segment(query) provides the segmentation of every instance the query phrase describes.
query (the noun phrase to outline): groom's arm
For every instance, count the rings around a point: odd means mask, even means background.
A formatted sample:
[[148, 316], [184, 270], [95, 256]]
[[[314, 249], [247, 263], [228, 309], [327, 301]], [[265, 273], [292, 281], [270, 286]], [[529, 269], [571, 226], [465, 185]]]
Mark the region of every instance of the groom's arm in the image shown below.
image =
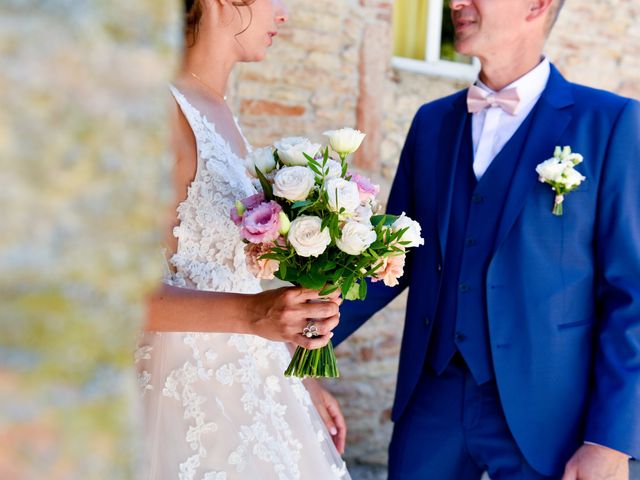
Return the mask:
[[610, 138], [598, 194], [597, 229], [596, 247], [598, 332], [592, 395], [586, 425], [585, 440], [611, 448], [635, 457], [640, 457], [640, 105], [637, 101], [629, 100], [621, 111]]
[[[372, 316], [388, 304], [407, 287], [411, 269], [411, 252], [408, 252], [403, 276], [399, 280], [400, 284], [395, 287], [387, 287], [381, 282], [368, 282], [368, 292], [365, 301], [345, 301], [340, 309], [341, 317], [340, 323], [333, 332], [334, 336], [332, 340], [336, 346], [358, 329]], [[404, 212], [410, 217], [415, 218], [415, 207], [413, 185], [411, 180], [412, 176], [417, 134], [419, 130], [420, 112], [418, 112], [413, 121], [402, 150], [398, 167], [390, 193], [386, 211], [391, 214], [400, 214]]]

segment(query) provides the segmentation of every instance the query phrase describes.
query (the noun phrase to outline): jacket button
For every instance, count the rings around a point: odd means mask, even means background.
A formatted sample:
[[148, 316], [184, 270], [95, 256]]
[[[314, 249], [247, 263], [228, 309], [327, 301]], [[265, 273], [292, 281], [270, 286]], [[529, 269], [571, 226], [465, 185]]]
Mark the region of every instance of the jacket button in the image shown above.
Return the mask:
[[476, 238], [474, 237], [468, 237], [465, 242], [467, 247], [470, 247], [476, 245]]
[[427, 316], [425, 316], [424, 321], [425, 326], [429, 326], [431, 322], [429, 317]]
[[436, 266], [438, 272], [441, 272], [442, 270], [442, 266], [441, 264], [437, 264], [437, 268]]
[[470, 287], [466, 283], [462, 283], [460, 284], [459, 285], [459, 291], [463, 293], [470, 291]]
[[479, 194], [474, 194], [472, 197], [472, 202], [475, 204], [480, 204], [484, 202], [484, 196]]
[[460, 332], [456, 332], [455, 334], [455, 338], [456, 342], [462, 342], [466, 339], [466, 335], [464, 333]]

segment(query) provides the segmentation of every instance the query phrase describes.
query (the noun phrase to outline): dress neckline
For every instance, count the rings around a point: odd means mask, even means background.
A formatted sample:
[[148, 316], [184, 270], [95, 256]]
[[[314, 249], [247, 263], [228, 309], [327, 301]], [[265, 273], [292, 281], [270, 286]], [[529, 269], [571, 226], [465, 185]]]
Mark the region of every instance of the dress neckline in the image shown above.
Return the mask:
[[[221, 134], [217, 130], [214, 123], [209, 120], [207, 116], [194, 106], [180, 90], [175, 85], [171, 84], [170, 87], [177, 96], [181, 97], [185, 105], [195, 113], [210, 132], [218, 138], [232, 156], [239, 160], [242, 166], [244, 167], [246, 159], [251, 152], [251, 147], [240, 127], [237, 116], [231, 114], [239, 134], [243, 141], [247, 155], [243, 156], [236, 152], [232, 147], [228, 140]], [[197, 140], [196, 132], [194, 132], [196, 139]]]

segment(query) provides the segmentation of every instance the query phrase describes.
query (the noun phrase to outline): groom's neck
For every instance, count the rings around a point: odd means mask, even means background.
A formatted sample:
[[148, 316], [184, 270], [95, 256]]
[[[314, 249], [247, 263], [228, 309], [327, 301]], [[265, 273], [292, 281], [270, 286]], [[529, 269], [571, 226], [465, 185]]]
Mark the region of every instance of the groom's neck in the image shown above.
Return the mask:
[[540, 62], [542, 58], [541, 52], [536, 50], [528, 54], [515, 52], [511, 55], [501, 53], [483, 58], [481, 56], [481, 71], [479, 75], [480, 80], [494, 91], [499, 91], [528, 73], [536, 67]]

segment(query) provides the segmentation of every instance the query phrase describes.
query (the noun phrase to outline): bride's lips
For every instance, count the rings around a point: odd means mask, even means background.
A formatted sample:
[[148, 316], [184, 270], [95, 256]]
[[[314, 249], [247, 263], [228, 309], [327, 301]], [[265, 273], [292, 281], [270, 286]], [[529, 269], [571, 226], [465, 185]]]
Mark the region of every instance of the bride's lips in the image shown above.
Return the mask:
[[267, 34], [269, 41], [269, 45], [272, 45], [273, 43], [273, 36], [274, 38], [277, 34], [277, 32], [275, 31], [271, 31], [267, 33]]

